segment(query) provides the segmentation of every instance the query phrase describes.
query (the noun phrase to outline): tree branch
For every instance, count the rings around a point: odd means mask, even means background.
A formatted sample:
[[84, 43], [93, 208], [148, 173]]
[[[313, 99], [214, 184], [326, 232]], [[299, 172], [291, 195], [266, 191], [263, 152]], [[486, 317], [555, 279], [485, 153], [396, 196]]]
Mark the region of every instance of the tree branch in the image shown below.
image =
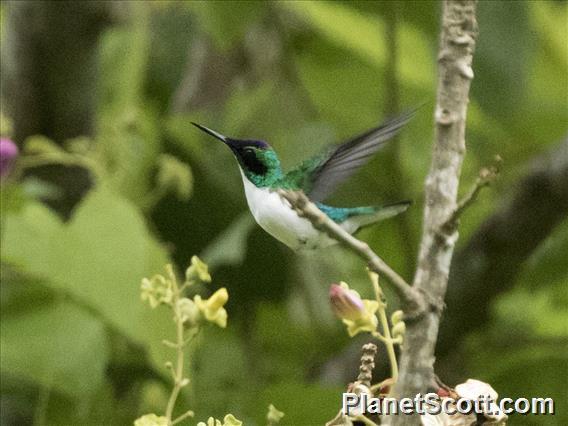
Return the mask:
[[478, 177], [472, 187], [464, 197], [460, 199], [453, 213], [443, 225], [445, 227], [455, 228], [457, 226], [459, 218], [468, 207], [474, 203], [482, 189], [490, 185], [499, 173], [502, 160], [500, 156], [496, 156], [495, 159], [494, 164], [480, 170]]
[[487, 322], [490, 303], [499, 294], [506, 291], [515, 283], [515, 279], [522, 265], [534, 251], [568, 215], [568, 137], [534, 163], [526, 175], [517, 182], [509, 199], [505, 201], [501, 207], [485, 220], [461, 250], [457, 252], [452, 265], [446, 301], [448, 308], [441, 326], [437, 350], [437, 355], [443, 357], [458, 346], [461, 339], [477, 328], [483, 327]]
[[[462, 162], [465, 154], [465, 127], [470, 85], [473, 78], [472, 59], [477, 34], [476, 9], [476, 0], [445, 0], [443, 4], [442, 26], [438, 61], [438, 88], [435, 115], [435, 139], [431, 167], [425, 184], [425, 197], [424, 224], [418, 259], [418, 264], [412, 288], [405, 281], [372, 251], [367, 244], [353, 237], [319, 210], [303, 193], [278, 191], [301, 216], [307, 218], [318, 229], [325, 232], [368, 262], [370, 269], [387, 277], [402, 301], [405, 312], [419, 311], [421, 315], [414, 316], [414, 321], [408, 321], [400, 365], [400, 376], [392, 391], [395, 398], [412, 397], [419, 393], [424, 393], [435, 383], [434, 366], [434, 353], [453, 252], [458, 237], [457, 220], [462, 211], [473, 201], [483, 186], [487, 185], [491, 173], [484, 173], [465, 198], [459, 204], [457, 199]], [[384, 423], [391, 425], [411, 425], [420, 423], [419, 417], [395, 416], [385, 419]], [[424, 311], [425, 306], [429, 307], [429, 311]]]
[[[489, 320], [491, 303], [499, 295], [511, 289], [523, 264], [552, 232], [568, 217], [568, 137], [544, 155], [534, 161], [523, 177], [505, 192], [510, 195], [495, 212], [488, 216], [466, 243], [453, 257], [445, 300], [447, 305], [440, 327], [436, 350], [437, 372], [447, 383], [461, 383], [467, 378], [460, 363], [463, 359], [460, 350], [462, 341], [472, 332], [484, 328]], [[355, 341], [343, 353], [328, 360], [322, 369], [320, 377], [329, 380], [331, 376], [339, 383], [350, 380], [349, 370], [343, 370], [345, 365], [355, 365], [360, 342]], [[389, 374], [384, 347], [379, 347], [380, 352], [375, 370], [378, 376]], [[475, 185], [471, 192], [480, 186]], [[469, 198], [467, 194], [462, 201]]]
[[391, 283], [394, 289], [404, 305], [407, 306], [406, 313], [415, 316], [424, 310], [423, 299], [406, 281], [389, 266], [364, 242], [354, 237], [337, 224], [317, 208], [315, 204], [311, 202], [303, 192], [279, 190], [279, 195], [288, 201], [300, 217], [306, 218], [319, 230], [324, 232], [367, 262], [371, 270], [386, 277]]
[[[462, 162], [465, 154], [465, 124], [470, 84], [473, 77], [471, 65], [477, 31], [475, 0], [444, 0], [443, 7], [441, 35], [438, 60], [438, 82], [437, 103], [435, 111], [435, 139], [431, 166], [425, 187], [425, 206], [423, 232], [418, 259], [418, 265], [414, 279], [414, 288], [430, 298], [437, 309], [432, 309], [416, 321], [408, 323], [400, 364], [400, 376], [393, 392], [395, 397], [413, 396], [428, 389], [434, 379], [434, 353], [445, 292], [447, 287], [451, 259], [458, 236], [456, 228], [443, 226], [458, 210], [457, 196]], [[395, 416], [387, 420], [389, 425], [419, 424], [419, 417]]]

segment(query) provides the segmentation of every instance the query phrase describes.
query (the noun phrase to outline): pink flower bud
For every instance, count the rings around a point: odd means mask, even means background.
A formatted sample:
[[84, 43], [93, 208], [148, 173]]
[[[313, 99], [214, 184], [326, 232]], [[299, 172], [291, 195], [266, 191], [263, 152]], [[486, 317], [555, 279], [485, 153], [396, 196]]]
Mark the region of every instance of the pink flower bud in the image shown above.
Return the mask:
[[18, 155], [18, 148], [15, 143], [8, 139], [2, 138], [0, 141], [0, 177], [6, 176], [10, 171], [15, 160]]
[[14, 142], [6, 138], [2, 138], [0, 141], [0, 177], [5, 177], [10, 171], [15, 160], [18, 155], [18, 149]]
[[331, 284], [329, 295], [332, 310], [336, 316], [340, 318], [355, 321], [361, 318], [365, 313], [365, 307], [362, 300], [356, 292], [337, 284]]

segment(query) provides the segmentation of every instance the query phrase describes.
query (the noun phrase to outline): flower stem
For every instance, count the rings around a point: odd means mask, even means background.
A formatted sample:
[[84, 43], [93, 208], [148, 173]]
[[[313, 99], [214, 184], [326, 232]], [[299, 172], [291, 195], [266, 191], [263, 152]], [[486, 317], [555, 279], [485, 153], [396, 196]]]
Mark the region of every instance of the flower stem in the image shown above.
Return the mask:
[[177, 350], [177, 358], [174, 379], [174, 386], [167, 405], [166, 416], [168, 424], [172, 424], [172, 415], [176, 400], [182, 387], [183, 373], [183, 362], [184, 358], [183, 349], [183, 325], [176, 312], [177, 343], [176, 352]]
[[378, 312], [379, 320], [383, 333], [376, 332], [372, 335], [377, 338], [385, 344], [391, 369], [391, 376], [394, 382], [396, 382], [398, 378], [398, 367], [394, 345], [394, 340], [391, 335], [390, 327], [386, 312], [386, 304], [383, 299], [383, 294], [379, 284], [379, 277], [376, 273], [369, 271], [369, 275], [374, 289], [376, 299], [379, 304]]
[[171, 422], [172, 425], [175, 425], [179, 423], [189, 417], [193, 417], [194, 416], [194, 412], [190, 410], [181, 415]]
[[177, 354], [175, 369], [173, 372], [174, 386], [168, 401], [165, 416], [169, 426], [179, 422], [190, 415], [186, 413], [178, 418], [174, 421], [172, 421], [172, 416], [176, 401], [182, 388], [187, 384], [188, 380], [184, 378], [183, 374], [184, 360], [184, 348], [190, 339], [184, 339], [184, 326], [178, 306], [178, 302], [181, 296], [181, 292], [174, 274], [173, 271], [169, 271], [173, 286], [172, 306], [174, 313], [174, 320], [176, 324], [176, 341], [174, 346], [176, 350]]

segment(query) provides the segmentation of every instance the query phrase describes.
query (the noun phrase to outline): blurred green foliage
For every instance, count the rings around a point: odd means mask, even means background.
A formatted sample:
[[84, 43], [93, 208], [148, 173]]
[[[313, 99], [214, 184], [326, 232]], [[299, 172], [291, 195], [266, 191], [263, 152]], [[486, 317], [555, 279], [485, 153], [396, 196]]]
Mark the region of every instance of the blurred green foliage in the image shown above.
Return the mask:
[[[172, 353], [159, 342], [172, 332], [166, 311], [149, 311], [140, 301], [139, 280], [160, 270], [170, 258], [182, 268], [193, 254], [200, 254], [213, 268], [214, 285], [227, 287], [230, 293], [228, 330], [206, 330], [196, 341], [190, 361], [194, 380], [183, 397], [199, 419], [233, 413], [248, 424], [262, 424], [269, 402], [286, 413], [282, 425], [321, 425], [337, 413], [346, 376], [355, 379], [357, 363], [334, 368], [339, 381], [330, 379], [328, 361], [345, 352], [350, 343], [339, 321], [334, 321], [326, 302], [329, 283], [345, 280], [364, 295], [370, 294], [362, 264], [339, 248], [307, 257], [296, 256], [260, 230], [248, 215], [237, 167], [225, 146], [202, 136], [189, 123], [194, 120], [234, 137], [268, 139], [288, 167], [330, 144], [376, 125], [389, 111], [425, 105], [397, 140], [398, 149], [383, 152], [333, 197], [333, 203], [351, 205], [414, 199], [415, 203], [407, 215], [364, 230], [361, 234], [392, 266], [410, 279], [420, 234], [423, 184], [430, 162], [439, 4], [433, 1], [375, 2], [296, 2], [162, 1], [128, 3], [124, 22], [112, 25], [98, 42], [99, 68], [96, 133], [81, 155], [96, 165], [94, 186], [66, 223], [37, 199], [50, 190], [31, 180], [2, 183], [1, 365], [3, 421], [44, 424], [127, 424], [143, 413], [159, 410], [169, 390], [163, 362]], [[568, 13], [566, 1], [479, 2], [480, 37], [474, 60], [475, 75], [468, 119], [468, 150], [461, 188], [466, 188], [496, 153], [506, 160], [501, 179], [464, 215], [459, 242], [463, 245], [483, 221], [503, 201], [532, 158], [545, 151], [566, 135], [566, 102], [568, 66]], [[474, 377], [488, 382], [503, 396], [555, 396], [558, 414], [548, 418], [514, 417], [512, 424], [566, 424], [567, 352], [568, 227], [565, 221], [521, 268], [515, 287], [493, 303], [490, 325], [469, 338], [461, 378]], [[393, 12], [396, 19], [396, 65], [391, 62], [386, 29]], [[394, 84], [398, 88], [398, 106], [387, 103]], [[387, 78], [389, 67], [395, 67], [396, 80]], [[392, 179], [397, 167], [403, 178]]]

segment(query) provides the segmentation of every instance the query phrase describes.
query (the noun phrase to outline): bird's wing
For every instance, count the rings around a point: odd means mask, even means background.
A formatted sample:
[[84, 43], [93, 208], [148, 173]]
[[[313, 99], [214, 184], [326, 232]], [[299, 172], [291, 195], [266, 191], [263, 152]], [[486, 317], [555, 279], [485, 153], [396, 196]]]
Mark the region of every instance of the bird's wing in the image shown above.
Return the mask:
[[413, 110], [393, 119], [387, 121], [380, 126], [372, 129], [334, 147], [322, 154], [306, 161], [296, 168], [287, 173], [284, 179], [292, 189], [301, 189], [314, 201], [323, 201], [344, 181], [370, 160], [371, 156], [379, 150], [385, 142], [392, 138], [413, 116], [416, 110]]

